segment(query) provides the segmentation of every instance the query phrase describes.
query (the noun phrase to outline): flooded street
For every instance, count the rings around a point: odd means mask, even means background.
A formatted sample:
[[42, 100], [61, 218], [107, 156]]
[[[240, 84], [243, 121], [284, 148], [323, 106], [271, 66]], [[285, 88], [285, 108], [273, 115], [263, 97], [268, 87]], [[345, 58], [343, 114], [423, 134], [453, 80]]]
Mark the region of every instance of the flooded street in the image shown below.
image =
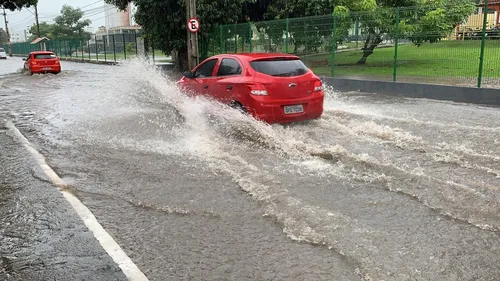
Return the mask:
[[[15, 143], [7, 126], [10, 121], [44, 155], [49, 166], [69, 185], [71, 190], [89, 209], [149, 280], [468, 280], [499, 281], [500, 272], [500, 108], [430, 100], [389, 97], [365, 93], [338, 93], [327, 89], [324, 116], [318, 120], [290, 125], [268, 125], [254, 120], [232, 109], [202, 98], [188, 98], [177, 90], [175, 83], [143, 62], [135, 61], [117, 66], [108, 66], [63, 62], [63, 72], [58, 75], [26, 75], [21, 73], [22, 61], [19, 57], [0, 62], [0, 256], [0, 280], [122, 280], [127, 280], [85, 228], [55, 188], [51, 186], [21, 146]], [[81, 270], [69, 279], [64, 273]], [[59, 248], [54, 241], [70, 246]]]

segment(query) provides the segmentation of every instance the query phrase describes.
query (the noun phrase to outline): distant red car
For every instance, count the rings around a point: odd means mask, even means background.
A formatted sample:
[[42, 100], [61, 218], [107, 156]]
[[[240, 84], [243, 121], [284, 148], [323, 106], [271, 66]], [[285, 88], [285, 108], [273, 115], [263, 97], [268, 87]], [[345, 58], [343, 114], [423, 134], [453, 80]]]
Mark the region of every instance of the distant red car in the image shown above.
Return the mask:
[[182, 89], [196, 94], [207, 95], [221, 102], [240, 108], [257, 119], [270, 123], [285, 123], [319, 118], [323, 112], [324, 95], [322, 82], [297, 56], [285, 54], [249, 53], [251, 54], [228, 54], [213, 56], [205, 60], [190, 72], [185, 72], [183, 76], [178, 83]]
[[45, 51], [37, 51], [35, 52], [31, 52], [28, 57], [23, 59], [25, 61], [24, 65], [24, 69], [31, 75], [35, 73], [50, 73], [57, 74], [61, 72], [61, 68], [60, 61], [57, 57], [53, 52]]

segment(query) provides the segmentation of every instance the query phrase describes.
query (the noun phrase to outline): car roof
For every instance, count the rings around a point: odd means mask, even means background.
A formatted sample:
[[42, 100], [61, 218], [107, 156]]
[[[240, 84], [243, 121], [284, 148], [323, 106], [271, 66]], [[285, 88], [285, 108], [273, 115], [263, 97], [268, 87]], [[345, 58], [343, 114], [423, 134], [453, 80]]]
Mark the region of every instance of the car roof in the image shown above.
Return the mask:
[[260, 59], [275, 58], [293, 58], [300, 59], [298, 56], [289, 54], [279, 53], [239, 53], [235, 54], [222, 54], [213, 56], [212, 58], [218, 58], [229, 57], [238, 58], [242, 60], [251, 61]]
[[54, 52], [50, 51], [33, 51], [35, 52], [31, 52], [31, 54], [54, 54]]

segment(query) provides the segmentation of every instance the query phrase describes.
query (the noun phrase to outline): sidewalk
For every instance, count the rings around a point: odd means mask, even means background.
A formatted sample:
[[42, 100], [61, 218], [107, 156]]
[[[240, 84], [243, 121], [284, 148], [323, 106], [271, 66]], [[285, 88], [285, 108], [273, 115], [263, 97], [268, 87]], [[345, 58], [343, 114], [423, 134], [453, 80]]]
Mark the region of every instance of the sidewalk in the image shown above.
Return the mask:
[[0, 280], [27, 280], [34, 281], [41, 280], [75, 281], [128, 280], [120, 269], [101, 247], [93, 235], [86, 227], [57, 189], [48, 182], [42, 171], [38, 170], [34, 160], [25, 149], [8, 135], [4, 127], [4, 123], [0, 120], [0, 169]]

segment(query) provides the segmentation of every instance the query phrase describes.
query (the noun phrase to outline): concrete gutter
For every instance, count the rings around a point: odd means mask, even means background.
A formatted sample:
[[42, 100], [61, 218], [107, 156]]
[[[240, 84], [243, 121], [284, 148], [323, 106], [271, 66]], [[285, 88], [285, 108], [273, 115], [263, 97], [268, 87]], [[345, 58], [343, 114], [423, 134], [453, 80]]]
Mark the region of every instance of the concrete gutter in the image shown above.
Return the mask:
[[480, 88], [463, 87], [440, 85], [425, 84], [402, 82], [395, 82], [351, 79], [330, 77], [320, 77], [326, 84], [341, 92], [357, 91], [371, 93], [375, 93], [392, 96], [400, 96], [414, 98], [423, 98], [459, 102], [480, 104], [500, 106], [500, 90], [496, 89]]
[[117, 65], [118, 63], [119, 62], [109, 61], [103, 61], [93, 60], [83, 59], [65, 58], [58, 58], [62, 61], [66, 61], [84, 63], [88, 63], [106, 65]]

